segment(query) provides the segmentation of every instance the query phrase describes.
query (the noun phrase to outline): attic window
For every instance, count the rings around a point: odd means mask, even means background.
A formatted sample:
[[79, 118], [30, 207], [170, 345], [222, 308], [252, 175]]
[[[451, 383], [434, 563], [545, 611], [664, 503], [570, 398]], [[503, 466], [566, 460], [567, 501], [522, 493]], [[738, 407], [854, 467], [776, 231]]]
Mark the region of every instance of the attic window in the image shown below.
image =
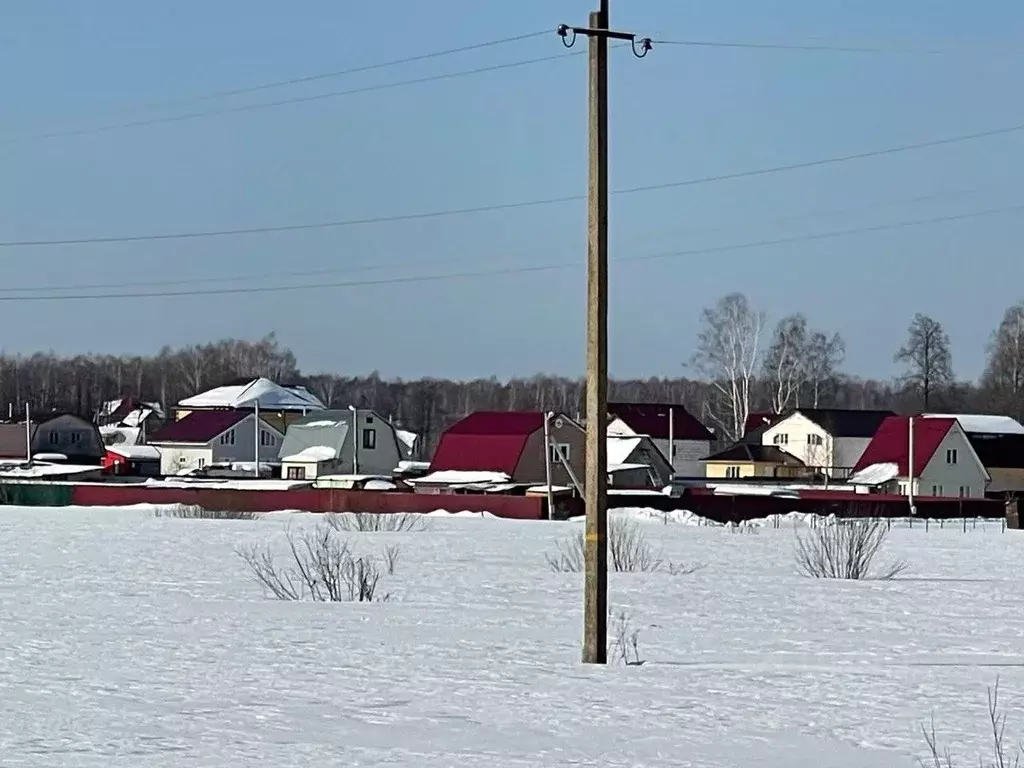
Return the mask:
[[370, 424], [372, 424], [374, 421], [373, 417], [369, 415], [365, 417], [365, 423]]
[[376, 430], [372, 428], [364, 428], [362, 434], [362, 448], [369, 450], [374, 450], [376, 446]]
[[946, 458], [947, 464], [954, 465], [958, 463], [958, 449], [948, 449], [946, 452]]
[[788, 433], [776, 434], [773, 439], [773, 443], [777, 445], [788, 445]]

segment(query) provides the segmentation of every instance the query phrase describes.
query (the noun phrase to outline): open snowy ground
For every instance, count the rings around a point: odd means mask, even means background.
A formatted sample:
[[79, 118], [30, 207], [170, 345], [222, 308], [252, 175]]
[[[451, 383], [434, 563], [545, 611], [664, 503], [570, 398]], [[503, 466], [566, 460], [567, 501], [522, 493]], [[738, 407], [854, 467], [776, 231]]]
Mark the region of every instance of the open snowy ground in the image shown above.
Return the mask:
[[1019, 576], [1024, 558], [1024, 538], [994, 523], [963, 533], [959, 527], [892, 529], [888, 552], [911, 561], [913, 571], [897, 581], [868, 583], [816, 581], [797, 576], [793, 563], [794, 523], [749, 534], [679, 524], [643, 523], [647, 535], [671, 560], [707, 565], [694, 575], [611, 575], [611, 604], [631, 614], [643, 666], [584, 667], [579, 663], [582, 576], [550, 572], [544, 554], [580, 525], [432, 517], [427, 532], [360, 535], [359, 548], [402, 547], [397, 572], [386, 584], [394, 599], [376, 604], [289, 603], [267, 600], [234, 551], [240, 544], [282, 541], [287, 525], [312, 525], [310, 516], [276, 515], [252, 522], [155, 518], [147, 510], [4, 509], [0, 511], [0, 765], [12, 766], [274, 766], [531, 766], [667, 766], [860, 768], [913, 766], [923, 750], [920, 726], [934, 714], [939, 734], [972, 766], [985, 743], [986, 689], [999, 675], [1012, 737], [1024, 736], [1024, 667], [1024, 594]]

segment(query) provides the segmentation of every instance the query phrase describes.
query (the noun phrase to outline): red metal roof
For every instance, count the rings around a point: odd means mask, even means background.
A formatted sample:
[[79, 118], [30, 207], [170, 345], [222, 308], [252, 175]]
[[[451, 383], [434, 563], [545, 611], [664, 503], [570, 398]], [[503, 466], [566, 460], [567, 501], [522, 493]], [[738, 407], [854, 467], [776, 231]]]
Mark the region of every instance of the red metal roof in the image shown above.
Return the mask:
[[430, 471], [485, 471], [502, 472], [512, 477], [530, 435], [543, 428], [544, 416], [543, 412], [510, 412], [482, 411], [471, 414], [452, 426], [442, 435], [430, 466]]
[[222, 433], [244, 420], [251, 412], [235, 410], [218, 410], [204, 411], [194, 411], [181, 419], [169, 423], [149, 438], [149, 443], [208, 443]]
[[669, 439], [669, 414], [671, 409], [673, 428], [673, 439], [680, 440], [713, 441], [715, 436], [682, 405], [674, 404], [639, 403], [609, 403], [608, 408], [610, 416], [619, 418], [638, 434], [644, 434], [656, 439]]
[[[895, 463], [899, 466], [899, 476], [904, 477], [908, 476], [908, 458], [910, 437], [909, 430], [909, 417], [892, 416], [885, 419], [854, 468], [855, 472], [876, 464]], [[956, 419], [938, 418], [915, 418], [913, 423], [914, 457], [913, 475], [919, 476], [933, 456], [950, 429], [956, 425]]]

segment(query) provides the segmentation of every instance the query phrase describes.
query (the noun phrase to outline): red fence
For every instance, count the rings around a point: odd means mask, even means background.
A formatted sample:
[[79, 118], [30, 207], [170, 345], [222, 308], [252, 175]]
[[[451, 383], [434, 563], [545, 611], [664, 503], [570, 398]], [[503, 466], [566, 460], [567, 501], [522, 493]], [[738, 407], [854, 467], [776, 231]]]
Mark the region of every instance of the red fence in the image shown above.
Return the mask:
[[544, 497], [518, 497], [495, 495], [435, 495], [330, 489], [262, 490], [236, 490], [221, 488], [159, 488], [144, 486], [95, 484], [73, 486], [71, 504], [83, 506], [122, 506], [142, 503], [196, 505], [206, 509], [254, 512], [267, 512], [283, 510], [296, 510], [312, 512], [328, 512], [425, 513], [437, 510], [487, 512], [499, 517], [513, 519], [542, 519], [546, 517]]

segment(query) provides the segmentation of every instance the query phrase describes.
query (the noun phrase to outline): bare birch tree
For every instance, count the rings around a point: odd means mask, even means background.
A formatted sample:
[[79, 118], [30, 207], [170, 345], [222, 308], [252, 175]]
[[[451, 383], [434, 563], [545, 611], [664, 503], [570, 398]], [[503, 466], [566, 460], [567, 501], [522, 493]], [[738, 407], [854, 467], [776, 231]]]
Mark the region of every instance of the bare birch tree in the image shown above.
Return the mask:
[[814, 331], [808, 340], [804, 352], [804, 375], [805, 383], [809, 391], [810, 407], [819, 408], [825, 384], [834, 383], [840, 367], [845, 360], [846, 346], [840, 334], [836, 333], [830, 336], [820, 331]]
[[1024, 417], [1024, 300], [1007, 309], [998, 328], [994, 333], [988, 348], [988, 360], [980, 383], [993, 400], [993, 405], [1012, 414], [1018, 418]]
[[750, 411], [751, 391], [760, 356], [760, 341], [765, 318], [764, 313], [754, 309], [746, 296], [740, 293], [732, 293], [720, 299], [714, 307], [703, 309], [701, 317], [701, 326], [692, 363], [696, 370], [708, 380], [713, 394], [717, 395], [719, 406], [711, 409], [711, 416], [730, 440], [737, 440], [742, 434]]
[[769, 390], [771, 408], [774, 413], [780, 414], [792, 405], [799, 408], [800, 390], [806, 376], [806, 358], [808, 338], [807, 318], [802, 314], [798, 313], [783, 317], [777, 324], [770, 344], [765, 354], [763, 369], [763, 378]]
[[918, 312], [914, 317], [908, 329], [908, 340], [895, 354], [893, 361], [907, 365], [907, 372], [903, 377], [904, 384], [919, 393], [925, 410], [929, 409], [935, 394], [948, 388], [953, 382], [952, 362], [949, 338], [939, 321]]

